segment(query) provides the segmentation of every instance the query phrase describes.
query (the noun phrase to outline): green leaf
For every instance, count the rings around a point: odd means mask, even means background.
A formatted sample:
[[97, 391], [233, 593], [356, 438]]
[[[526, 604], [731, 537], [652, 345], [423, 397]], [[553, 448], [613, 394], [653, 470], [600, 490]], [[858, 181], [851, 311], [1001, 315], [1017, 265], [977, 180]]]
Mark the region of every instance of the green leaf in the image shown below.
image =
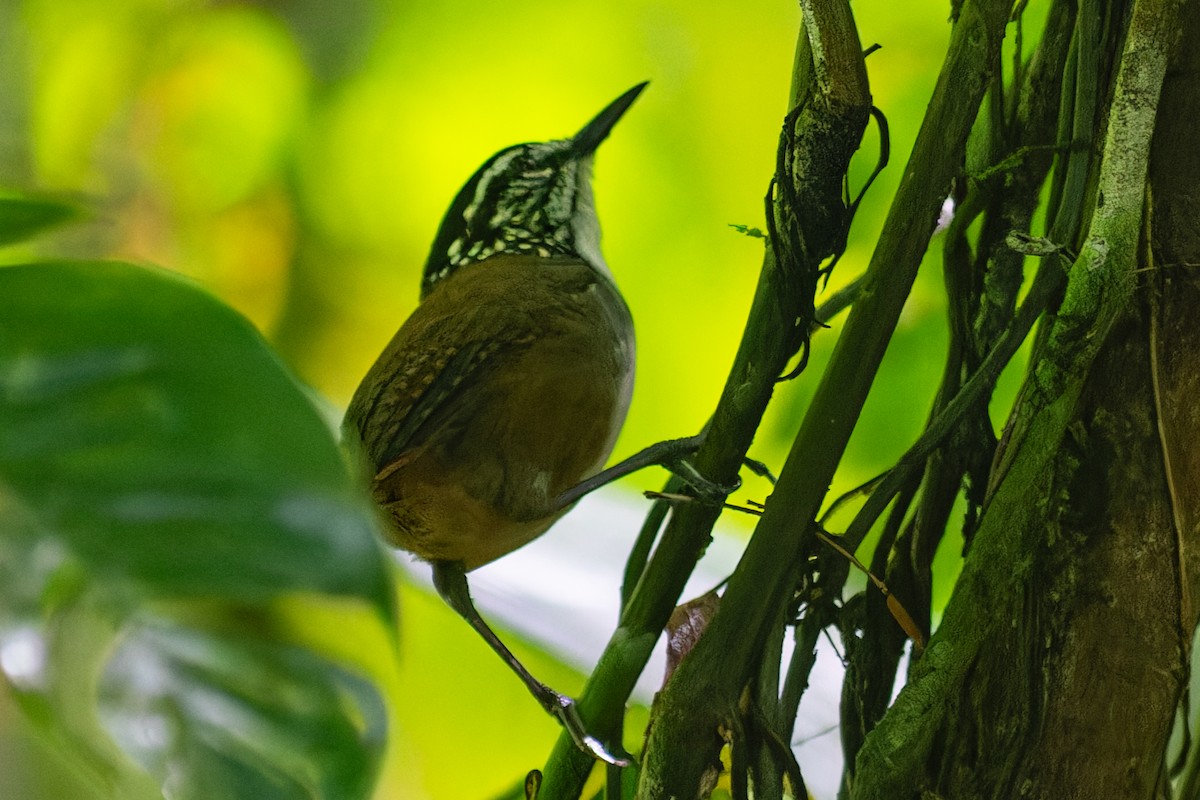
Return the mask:
[[728, 223], [729, 227], [733, 228], [740, 233], [751, 238], [769, 239], [769, 236], [759, 228], [741, 224]]
[[56, 200], [12, 193], [4, 192], [0, 194], [0, 247], [30, 238], [45, 229], [79, 216], [79, 210], [76, 206]]
[[[335, 798], [368, 796], [374, 773], [374, 757], [384, 745], [385, 715], [369, 683], [303, 650], [250, 641], [242, 637], [195, 631], [151, 621], [131, 631], [108, 666], [101, 689], [101, 712], [107, 726], [147, 770], [170, 780], [171, 798], [208, 800], [215, 786], [236, 787], [239, 796], [261, 800], [320, 797]], [[347, 742], [362, 742], [362, 747], [346, 747]]]
[[244, 600], [263, 600], [286, 590], [361, 596], [385, 608], [389, 598], [388, 580], [373, 532], [374, 514], [349, 477], [334, 439], [315, 409], [246, 320], [176, 276], [118, 263], [56, 263], [0, 269], [0, 479], [86, 572], [160, 596], [214, 594]]
[[[375, 693], [327, 660], [263, 633], [260, 625], [222, 625], [220, 634], [211, 632], [213, 609], [257, 619], [285, 596], [301, 593], [359, 600], [393, 628], [395, 616], [389, 567], [375, 533], [375, 509], [349, 474], [332, 434], [306, 395], [243, 317], [173, 274], [119, 263], [61, 262], [0, 268], [0, 670], [36, 718], [65, 729], [57, 734], [105, 786], [121, 785], [129, 768], [104, 743], [94, 697], [104, 692], [104, 723], [137, 762], [163, 782], [188, 777], [191, 796], [252, 797], [362, 797], [381, 747], [381, 704]], [[150, 712], [171, 706], [171, 735], [140, 737], [124, 721]]]

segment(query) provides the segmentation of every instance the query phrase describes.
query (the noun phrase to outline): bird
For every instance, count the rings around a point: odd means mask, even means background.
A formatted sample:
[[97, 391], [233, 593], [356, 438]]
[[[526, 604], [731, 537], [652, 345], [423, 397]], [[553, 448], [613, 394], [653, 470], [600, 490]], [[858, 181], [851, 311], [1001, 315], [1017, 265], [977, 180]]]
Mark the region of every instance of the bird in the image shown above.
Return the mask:
[[600, 231], [591, 184], [594, 153], [647, 85], [645, 81], [624, 92], [569, 138], [509, 146], [489, 158], [462, 187], [444, 216], [424, 267], [418, 304], [381, 353], [355, 391], [343, 420], [343, 441], [364, 467], [390, 543], [432, 564], [435, 590], [507, 663], [543, 707], [559, 720], [579, 748], [602, 761], [623, 766], [630, 762], [587, 731], [573, 699], [555, 691], [532, 676], [479, 615], [470, 596], [467, 573], [518, 548], [546, 532], [584, 493], [650, 463], [685, 471], [697, 486], [705, 483], [685, 462], [699, 444], [699, 437], [663, 441], [604, 471], [630, 406], [635, 371], [635, 338], [631, 313], [600, 250]]

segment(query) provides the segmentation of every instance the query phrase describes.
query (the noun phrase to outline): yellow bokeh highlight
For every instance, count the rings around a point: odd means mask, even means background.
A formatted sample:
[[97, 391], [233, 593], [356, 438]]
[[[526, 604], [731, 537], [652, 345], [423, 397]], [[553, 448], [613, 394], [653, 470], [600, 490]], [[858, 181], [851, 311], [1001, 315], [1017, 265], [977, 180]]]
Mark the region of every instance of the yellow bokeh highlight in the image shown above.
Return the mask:
[[43, 187], [59, 190], [107, 191], [112, 185], [101, 164], [104, 132], [125, 109], [146, 44], [138, 35], [139, 22], [151, 20], [162, 3], [152, 2], [110, 4], [85, 0], [42, 0], [22, 4], [19, 20], [28, 36], [29, 140], [35, 179]]
[[181, 18], [156, 44], [136, 104], [133, 123], [134, 143], [150, 176], [164, 183], [163, 191], [182, 210], [209, 211], [224, 208], [243, 199], [279, 172], [306, 101], [307, 75], [295, 43], [277, 20], [250, 7], [228, 6], [196, 18]]

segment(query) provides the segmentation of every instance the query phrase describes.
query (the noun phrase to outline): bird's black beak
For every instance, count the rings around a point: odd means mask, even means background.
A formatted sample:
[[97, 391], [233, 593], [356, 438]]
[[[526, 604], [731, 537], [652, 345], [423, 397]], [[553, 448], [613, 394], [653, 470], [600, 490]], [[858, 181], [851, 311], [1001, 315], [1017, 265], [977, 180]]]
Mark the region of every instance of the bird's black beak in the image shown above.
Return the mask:
[[612, 102], [578, 132], [572, 139], [572, 150], [577, 159], [592, 154], [604, 140], [618, 121], [648, 84], [647, 81], [636, 85]]

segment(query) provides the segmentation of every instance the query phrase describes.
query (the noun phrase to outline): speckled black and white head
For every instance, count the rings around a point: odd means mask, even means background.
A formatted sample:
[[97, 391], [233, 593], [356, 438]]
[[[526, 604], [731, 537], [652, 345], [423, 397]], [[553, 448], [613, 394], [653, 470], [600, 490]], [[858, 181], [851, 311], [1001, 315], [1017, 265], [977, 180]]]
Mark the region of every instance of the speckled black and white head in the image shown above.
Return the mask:
[[516, 145], [500, 151], [485, 162], [460, 191], [441, 224], [425, 268], [421, 294], [425, 295], [439, 282], [459, 268], [504, 253], [525, 253], [546, 257], [558, 255], [577, 256], [602, 273], [609, 274], [599, 247], [600, 231], [591, 189], [591, 170], [594, 152], [647, 84], [642, 82], [615, 100], [570, 139]]

